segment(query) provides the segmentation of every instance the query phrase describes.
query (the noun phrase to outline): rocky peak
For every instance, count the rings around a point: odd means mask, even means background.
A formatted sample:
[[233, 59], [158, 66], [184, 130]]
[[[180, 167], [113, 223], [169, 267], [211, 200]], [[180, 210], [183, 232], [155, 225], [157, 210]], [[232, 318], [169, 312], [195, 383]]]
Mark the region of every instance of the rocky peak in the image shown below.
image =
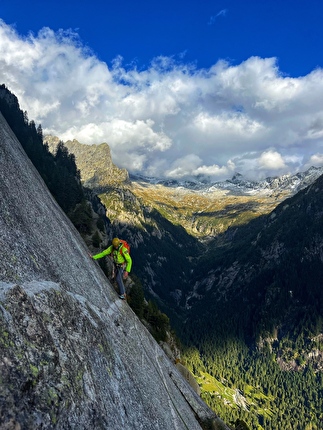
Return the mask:
[[[74, 154], [76, 163], [81, 173], [82, 182], [85, 187], [102, 191], [106, 188], [112, 186], [119, 185], [129, 180], [129, 176], [127, 170], [118, 168], [112, 161], [110, 149], [109, 145], [106, 143], [102, 143], [98, 145], [85, 145], [74, 139], [64, 142], [64, 146], [68, 149], [69, 153]], [[44, 140], [48, 145], [51, 152], [55, 153], [56, 147], [60, 140], [57, 136], [45, 135]]]

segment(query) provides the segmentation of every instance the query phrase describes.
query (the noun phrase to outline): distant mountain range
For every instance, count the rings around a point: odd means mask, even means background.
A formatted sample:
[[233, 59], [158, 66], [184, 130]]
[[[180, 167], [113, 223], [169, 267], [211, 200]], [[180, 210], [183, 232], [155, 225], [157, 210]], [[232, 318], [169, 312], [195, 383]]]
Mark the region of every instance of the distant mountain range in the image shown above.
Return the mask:
[[193, 180], [189, 181], [184, 181], [169, 179], [169, 180], [139, 175], [130, 175], [130, 179], [135, 182], [147, 182], [151, 184], [158, 184], [166, 187], [181, 188], [197, 191], [201, 193], [210, 193], [219, 190], [226, 190], [237, 195], [270, 195], [274, 193], [278, 194], [286, 191], [291, 194], [299, 191], [315, 181], [319, 176], [323, 174], [323, 167], [312, 167], [306, 171], [291, 175], [286, 175], [275, 177], [269, 177], [259, 181], [251, 181], [244, 178], [241, 174], [237, 173], [230, 179], [223, 181], [214, 182]]
[[[78, 168], [80, 169], [83, 185], [95, 191], [106, 206], [106, 216], [114, 223], [127, 222], [142, 229], [145, 222], [145, 211], [155, 210], [168, 220], [172, 225], [183, 227], [192, 237], [208, 241], [223, 233], [230, 227], [241, 225], [258, 216], [270, 212], [281, 202], [316, 180], [323, 172], [323, 167], [318, 168], [312, 167], [305, 172], [294, 175], [286, 175], [279, 177], [267, 178], [259, 182], [247, 180], [237, 172], [232, 179], [219, 182], [167, 180], [139, 175], [129, 175], [125, 169], [119, 169], [112, 161], [109, 147], [106, 142], [99, 145], [84, 145], [75, 140], [63, 142], [69, 151], [74, 154]], [[45, 136], [44, 140], [48, 143], [50, 151], [55, 151], [59, 138], [54, 136]]]
[[[306, 171], [291, 175], [286, 175], [274, 177], [268, 177], [259, 181], [251, 181], [243, 177], [240, 173], [236, 173], [230, 180], [212, 182], [205, 180], [183, 180], [167, 179], [131, 174], [124, 169], [120, 169], [113, 163], [109, 146], [106, 142], [98, 145], [87, 145], [80, 143], [76, 139], [63, 142], [69, 151], [74, 154], [79, 168], [81, 172], [84, 185], [93, 188], [99, 188], [105, 185], [118, 184], [130, 181], [134, 183], [144, 183], [152, 185], [160, 185], [165, 187], [174, 189], [179, 188], [204, 194], [212, 193], [221, 190], [227, 191], [235, 195], [258, 195], [271, 196], [275, 195], [276, 198], [281, 195], [285, 198], [286, 194], [291, 195], [299, 191], [315, 181], [319, 176], [323, 174], [323, 167], [315, 167], [313, 166]], [[45, 135], [44, 140], [48, 143], [50, 151], [54, 152], [57, 145], [60, 140], [57, 136]]]

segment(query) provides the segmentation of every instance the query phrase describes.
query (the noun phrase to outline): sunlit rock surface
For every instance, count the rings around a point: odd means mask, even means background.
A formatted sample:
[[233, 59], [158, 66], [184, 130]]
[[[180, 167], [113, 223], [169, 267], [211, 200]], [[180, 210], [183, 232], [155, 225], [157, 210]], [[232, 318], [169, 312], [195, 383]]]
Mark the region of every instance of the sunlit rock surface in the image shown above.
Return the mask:
[[58, 206], [0, 114], [0, 303], [0, 430], [59, 429], [130, 429], [164, 430], [177, 429], [223, 429], [227, 428], [201, 400], [140, 322], [126, 303], [120, 300], [96, 263], [89, 257], [87, 248], [77, 232]]

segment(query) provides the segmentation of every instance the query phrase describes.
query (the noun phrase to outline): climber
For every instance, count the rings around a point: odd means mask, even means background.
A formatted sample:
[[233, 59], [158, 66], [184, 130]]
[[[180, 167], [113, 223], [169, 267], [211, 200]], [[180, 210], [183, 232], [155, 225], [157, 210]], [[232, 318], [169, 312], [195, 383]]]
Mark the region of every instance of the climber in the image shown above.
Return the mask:
[[129, 253], [130, 248], [126, 241], [123, 241], [115, 237], [112, 241], [112, 245], [100, 253], [91, 257], [94, 259], [99, 259], [108, 255], [112, 254], [113, 259], [116, 271], [116, 279], [119, 289], [119, 296], [122, 300], [126, 299], [126, 294], [124, 285], [123, 281], [127, 278], [132, 266], [132, 259]]

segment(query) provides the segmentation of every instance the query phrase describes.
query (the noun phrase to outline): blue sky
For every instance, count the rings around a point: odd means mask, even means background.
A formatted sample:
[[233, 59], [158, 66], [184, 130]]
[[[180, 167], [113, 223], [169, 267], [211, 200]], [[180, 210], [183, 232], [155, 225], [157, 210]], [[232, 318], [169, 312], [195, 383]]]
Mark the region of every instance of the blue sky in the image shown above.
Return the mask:
[[36, 123], [41, 123], [45, 132], [55, 134], [64, 140], [73, 138], [88, 144], [106, 142], [110, 145], [114, 163], [133, 172], [157, 176], [190, 177], [202, 174], [216, 180], [230, 177], [236, 171], [253, 178], [293, 173], [313, 165], [323, 165], [323, 0], [257, 0], [186, 1], [182, 0], [148, 1], [39, 1], [2, 0], [0, 11], [0, 81], [18, 96], [21, 106]]
[[219, 59], [229, 59], [235, 65], [252, 56], [269, 57], [276, 57], [281, 71], [291, 76], [296, 77], [309, 73], [316, 67], [322, 65], [323, 57], [323, 0], [222, 0], [218, 1], [180, 0], [139, 0], [135, 1], [127, 0], [94, 0], [40, 1], [2, 0], [0, 16], [8, 24], [14, 24], [20, 34], [26, 35], [31, 31], [37, 34], [42, 27], [47, 26], [56, 31], [60, 29], [73, 29], [79, 34], [82, 42], [92, 49], [99, 59], [109, 64], [118, 54], [123, 57], [126, 65], [136, 62], [139, 68], [147, 67], [152, 59], [160, 55], [181, 58], [187, 62], [196, 62], [198, 68], [210, 67]]

